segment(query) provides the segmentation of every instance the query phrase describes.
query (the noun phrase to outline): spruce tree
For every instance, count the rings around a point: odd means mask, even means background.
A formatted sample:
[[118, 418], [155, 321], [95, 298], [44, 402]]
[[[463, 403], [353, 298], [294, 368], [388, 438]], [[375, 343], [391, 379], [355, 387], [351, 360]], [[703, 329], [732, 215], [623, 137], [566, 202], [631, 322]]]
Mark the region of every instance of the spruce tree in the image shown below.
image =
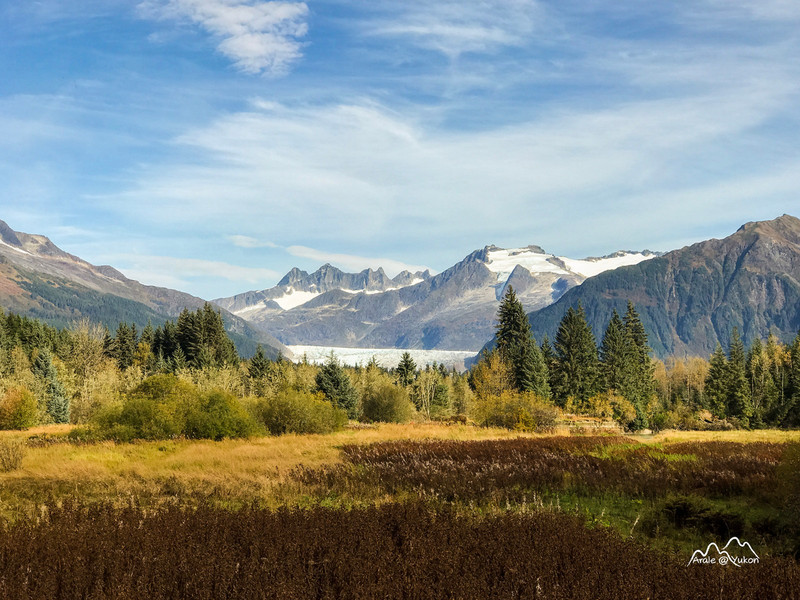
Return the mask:
[[323, 393], [332, 404], [346, 411], [350, 419], [358, 419], [358, 394], [349, 377], [333, 353], [328, 358], [317, 374], [316, 383], [318, 390]]
[[48, 415], [52, 418], [53, 422], [60, 424], [69, 423], [70, 411], [70, 404], [63, 387], [58, 378], [57, 372], [52, 359], [52, 355], [47, 348], [42, 348], [38, 354], [32, 368], [33, 373], [43, 382], [46, 401], [45, 407]]
[[587, 321], [583, 307], [579, 303], [577, 311], [570, 306], [559, 325], [555, 343], [557, 373], [555, 378], [556, 384], [555, 394], [557, 401], [563, 406], [570, 397], [580, 406], [599, 391], [599, 372], [598, 351], [593, 333]]
[[789, 361], [788, 388], [783, 401], [776, 411], [776, 421], [782, 426], [796, 426], [800, 425], [800, 332], [798, 332], [789, 349]]
[[745, 427], [749, 425], [749, 421], [753, 414], [751, 394], [747, 379], [745, 349], [737, 328], [734, 327], [730, 335], [728, 358], [728, 386], [727, 401], [728, 415], [737, 418]]
[[720, 344], [717, 344], [715, 350], [710, 357], [708, 374], [705, 381], [705, 386], [704, 395], [708, 402], [708, 407], [712, 414], [718, 418], [725, 418], [727, 415], [727, 401], [729, 385], [729, 372], [726, 356]]
[[498, 310], [496, 331], [497, 345], [501, 357], [508, 362], [512, 370], [515, 386], [518, 391], [532, 391], [544, 397], [549, 397], [550, 391], [549, 387], [547, 366], [531, 333], [530, 324], [521, 302], [517, 298], [512, 286], [508, 287]]
[[270, 361], [265, 355], [262, 347], [259, 343], [255, 354], [250, 360], [248, 368], [248, 374], [250, 378], [255, 380], [263, 378], [269, 372], [270, 366]]
[[401, 356], [400, 361], [395, 371], [398, 377], [398, 381], [403, 387], [407, 387], [413, 383], [416, 375], [416, 365], [409, 352], [404, 352]]
[[630, 376], [627, 381], [627, 385], [622, 394], [633, 403], [637, 413], [637, 420], [633, 427], [643, 428], [649, 425], [646, 413], [647, 406], [655, 392], [656, 386], [654, 374], [655, 368], [650, 357], [651, 349], [648, 344], [647, 334], [633, 303], [629, 301], [624, 319], [625, 335], [627, 339], [630, 356], [629, 360]]
[[606, 329], [600, 348], [600, 358], [604, 387], [608, 390], [613, 390], [621, 394], [629, 387], [629, 382], [632, 375], [632, 362], [633, 358], [623, 322], [616, 310], [613, 310], [612, 317]]

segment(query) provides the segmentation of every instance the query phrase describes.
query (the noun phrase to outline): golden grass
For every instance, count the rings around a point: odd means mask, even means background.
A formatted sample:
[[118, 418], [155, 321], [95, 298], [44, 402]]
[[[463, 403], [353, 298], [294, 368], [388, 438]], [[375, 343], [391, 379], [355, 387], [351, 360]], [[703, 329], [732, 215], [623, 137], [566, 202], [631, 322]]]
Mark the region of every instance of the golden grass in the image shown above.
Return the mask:
[[685, 431], [667, 430], [651, 436], [642, 436], [641, 441], [659, 443], [693, 441], [722, 441], [745, 442], [800, 442], [800, 430], [787, 430], [765, 429], [761, 430], [703, 431]]
[[[293, 485], [288, 475], [297, 466], [315, 467], [340, 461], [340, 447], [345, 444], [360, 444], [399, 439], [445, 439], [468, 440], [516, 437], [520, 434], [508, 430], [428, 423], [399, 425], [383, 424], [373, 428], [354, 428], [326, 435], [289, 435], [242, 440], [206, 441], [177, 440], [123, 444], [108, 442], [84, 445], [62, 443], [27, 448], [21, 469], [0, 475], [0, 517], [21, 510], [29, 512], [33, 503], [76, 495], [89, 500], [127, 501], [130, 497], [161, 499], [172, 497], [201, 499], [209, 498], [222, 503], [238, 504], [255, 501], [270, 505], [295, 501], [304, 491]], [[64, 433], [69, 426], [48, 426], [21, 432], [0, 432], [0, 438], [26, 438], [32, 435]]]
[[[219, 504], [235, 506], [255, 501], [268, 506], [301, 502], [307, 491], [288, 475], [293, 469], [301, 465], [312, 468], [341, 461], [340, 448], [346, 444], [361, 444], [400, 439], [440, 439], [463, 440], [494, 439], [536, 436], [500, 429], [433, 423], [402, 424], [384, 424], [368, 428], [354, 428], [327, 435], [289, 435], [217, 442], [181, 440], [119, 444], [108, 442], [87, 445], [59, 444], [27, 448], [21, 469], [8, 473], [0, 473], [0, 518], [12, 518], [19, 512], [30, 513], [41, 502], [77, 496], [83, 499], [126, 502], [132, 497], [158, 502], [170, 498], [192, 501], [208, 499]], [[651, 436], [636, 436], [643, 442], [660, 442], [708, 440], [755, 441], [800, 441], [800, 432], [766, 430], [762, 431], [700, 432], [682, 432], [670, 431]], [[26, 438], [31, 435], [64, 433], [70, 426], [48, 426], [21, 432], [0, 432], [0, 439]]]

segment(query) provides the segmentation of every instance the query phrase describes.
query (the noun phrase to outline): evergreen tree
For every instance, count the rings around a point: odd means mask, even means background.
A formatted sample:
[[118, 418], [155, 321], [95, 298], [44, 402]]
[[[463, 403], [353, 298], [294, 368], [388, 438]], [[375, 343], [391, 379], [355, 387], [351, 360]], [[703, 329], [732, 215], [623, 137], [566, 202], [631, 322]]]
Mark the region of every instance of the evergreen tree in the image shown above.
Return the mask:
[[570, 397], [580, 406], [599, 391], [599, 372], [598, 351], [593, 333], [587, 322], [583, 307], [578, 303], [578, 310], [570, 307], [560, 323], [556, 337], [555, 348], [557, 359], [556, 366], [557, 372], [555, 377], [556, 387], [555, 391], [556, 399], [563, 406]]
[[60, 424], [69, 423], [70, 409], [70, 404], [63, 387], [58, 378], [58, 374], [54, 365], [51, 352], [46, 348], [42, 348], [39, 352], [33, 364], [32, 369], [33, 373], [43, 382], [46, 401], [46, 412], [53, 420], [53, 422]]
[[548, 383], [551, 391], [557, 388], [557, 383], [555, 377], [557, 373], [557, 357], [547, 335], [545, 333], [540, 349], [543, 361], [547, 369], [548, 375]]
[[547, 366], [531, 333], [530, 324], [521, 302], [517, 298], [512, 286], [508, 287], [498, 310], [496, 332], [497, 346], [502, 358], [507, 361], [512, 370], [515, 386], [518, 391], [532, 391], [544, 397], [549, 397], [550, 391], [549, 387]]
[[729, 371], [727, 363], [727, 359], [721, 345], [717, 344], [717, 346], [710, 358], [709, 371], [705, 381], [705, 388], [704, 395], [708, 402], [708, 407], [712, 414], [718, 418], [725, 418], [727, 415], [727, 401], [729, 385]]
[[749, 421], [753, 414], [749, 385], [747, 380], [745, 350], [737, 328], [733, 328], [730, 336], [728, 357], [728, 386], [727, 401], [728, 415], [737, 418], [744, 426], [748, 426]]
[[149, 319], [147, 324], [143, 330], [140, 338], [140, 342], [146, 343], [150, 346], [151, 350], [154, 348], [155, 334], [155, 330], [150, 320]]
[[800, 332], [798, 332], [789, 349], [788, 388], [784, 400], [776, 411], [776, 421], [783, 426], [796, 426], [800, 425]]
[[315, 379], [318, 390], [323, 393], [332, 404], [345, 410], [350, 418], [355, 420], [358, 416], [358, 397], [357, 392], [348, 375], [332, 352], [331, 354], [319, 371]]
[[266, 376], [270, 368], [270, 361], [265, 355], [262, 347], [259, 343], [255, 354], [250, 360], [248, 368], [248, 374], [251, 379], [260, 379]]
[[398, 381], [402, 387], [407, 387], [413, 383], [416, 375], [416, 365], [409, 352], [404, 352], [401, 356], [400, 361], [395, 371], [398, 377]]
[[187, 359], [185, 354], [179, 345], [175, 350], [170, 359], [170, 369], [173, 373], [177, 373], [181, 371], [186, 370], [189, 366]]
[[623, 322], [616, 310], [613, 310], [612, 317], [606, 329], [600, 348], [600, 359], [604, 385], [607, 390], [613, 390], [621, 394], [629, 387], [632, 374], [632, 364], [633, 358]]
[[633, 427], [639, 429], [649, 426], [646, 410], [656, 388], [654, 374], [655, 367], [652, 362], [650, 355], [652, 351], [648, 344], [647, 334], [633, 303], [629, 301], [624, 319], [625, 335], [627, 339], [630, 357], [630, 375], [625, 389], [621, 390], [624, 396], [633, 404], [637, 414], [637, 420]]

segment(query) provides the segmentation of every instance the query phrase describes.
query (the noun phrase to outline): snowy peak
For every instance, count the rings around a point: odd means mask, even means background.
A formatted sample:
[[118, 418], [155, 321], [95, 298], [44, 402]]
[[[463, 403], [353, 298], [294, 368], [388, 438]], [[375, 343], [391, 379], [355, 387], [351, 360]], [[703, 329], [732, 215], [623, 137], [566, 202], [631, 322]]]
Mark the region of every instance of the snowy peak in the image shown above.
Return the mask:
[[[504, 249], [489, 245], [483, 251], [469, 255], [483, 260], [489, 270], [497, 274], [498, 284], [505, 285], [517, 268], [523, 268], [535, 277], [544, 274], [563, 276], [572, 275], [584, 279], [615, 268], [633, 265], [658, 255], [646, 250], [641, 252], [621, 251], [602, 257], [590, 257], [583, 259], [574, 259], [548, 254], [540, 246], [530, 246], [523, 248]], [[521, 276], [517, 272], [516, 277]]]
[[337, 291], [338, 295], [377, 294], [415, 285], [431, 278], [429, 270], [412, 273], [405, 271], [390, 279], [381, 266], [376, 270], [368, 268], [358, 273], [347, 273], [330, 264], [326, 263], [311, 274], [297, 268], [291, 269], [279, 282], [275, 287], [257, 292], [249, 292], [232, 297], [215, 300], [216, 304], [238, 315], [249, 318], [256, 313], [267, 311], [288, 311], [303, 305], [324, 294]]

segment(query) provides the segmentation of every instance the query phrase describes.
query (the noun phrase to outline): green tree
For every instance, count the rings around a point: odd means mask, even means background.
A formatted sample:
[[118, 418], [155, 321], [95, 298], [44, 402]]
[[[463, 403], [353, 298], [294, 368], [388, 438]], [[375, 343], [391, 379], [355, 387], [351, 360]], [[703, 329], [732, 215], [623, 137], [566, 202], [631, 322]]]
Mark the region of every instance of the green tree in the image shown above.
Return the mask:
[[45, 396], [45, 410], [52, 420], [58, 424], [69, 423], [70, 411], [70, 404], [62, 384], [60, 383], [51, 352], [46, 347], [39, 351], [32, 368], [34, 374], [43, 384]]
[[401, 356], [400, 361], [395, 371], [398, 378], [398, 383], [404, 387], [407, 387], [413, 383], [416, 376], [416, 372], [417, 366], [409, 352], [404, 352]]
[[600, 358], [603, 382], [606, 390], [614, 390], [620, 394], [630, 386], [629, 381], [632, 375], [632, 355], [628, 337], [622, 320], [615, 309], [604, 334], [600, 349]]
[[354, 419], [358, 418], [358, 394], [348, 375], [332, 351], [328, 358], [317, 374], [315, 380], [317, 388], [333, 405], [346, 411], [349, 418]]
[[248, 367], [248, 374], [251, 379], [260, 379], [266, 376], [270, 369], [270, 361], [265, 355], [262, 346], [259, 344], [254, 355], [250, 360]]
[[708, 408], [716, 418], [725, 418], [727, 415], [727, 397], [729, 386], [729, 371], [727, 363], [727, 358], [721, 346], [718, 344], [711, 356], [708, 374], [705, 381], [705, 389], [704, 394], [709, 404]]
[[578, 303], [578, 309], [569, 308], [559, 325], [555, 343], [557, 373], [555, 377], [556, 387], [555, 394], [557, 402], [563, 407], [570, 398], [580, 406], [599, 391], [599, 370], [598, 351], [593, 333], [587, 322], [583, 307]]
[[728, 362], [728, 380], [727, 401], [728, 415], [737, 418], [744, 426], [748, 426], [750, 419], [753, 415], [752, 402], [749, 385], [747, 379], [745, 349], [737, 328], [733, 327], [729, 341]]
[[530, 323], [522, 305], [516, 296], [512, 286], [509, 285], [498, 309], [496, 330], [497, 346], [502, 358], [507, 361], [511, 367], [514, 379], [514, 385], [518, 391], [532, 391], [543, 397], [549, 397], [550, 391], [548, 370], [544, 359], [531, 333]]
[[654, 374], [655, 367], [652, 362], [650, 355], [652, 351], [648, 344], [646, 331], [633, 305], [629, 300], [623, 321], [630, 355], [630, 376], [627, 381], [627, 387], [621, 390], [624, 397], [634, 405], [637, 415], [637, 421], [633, 425], [637, 430], [648, 426], [647, 407], [656, 390]]

